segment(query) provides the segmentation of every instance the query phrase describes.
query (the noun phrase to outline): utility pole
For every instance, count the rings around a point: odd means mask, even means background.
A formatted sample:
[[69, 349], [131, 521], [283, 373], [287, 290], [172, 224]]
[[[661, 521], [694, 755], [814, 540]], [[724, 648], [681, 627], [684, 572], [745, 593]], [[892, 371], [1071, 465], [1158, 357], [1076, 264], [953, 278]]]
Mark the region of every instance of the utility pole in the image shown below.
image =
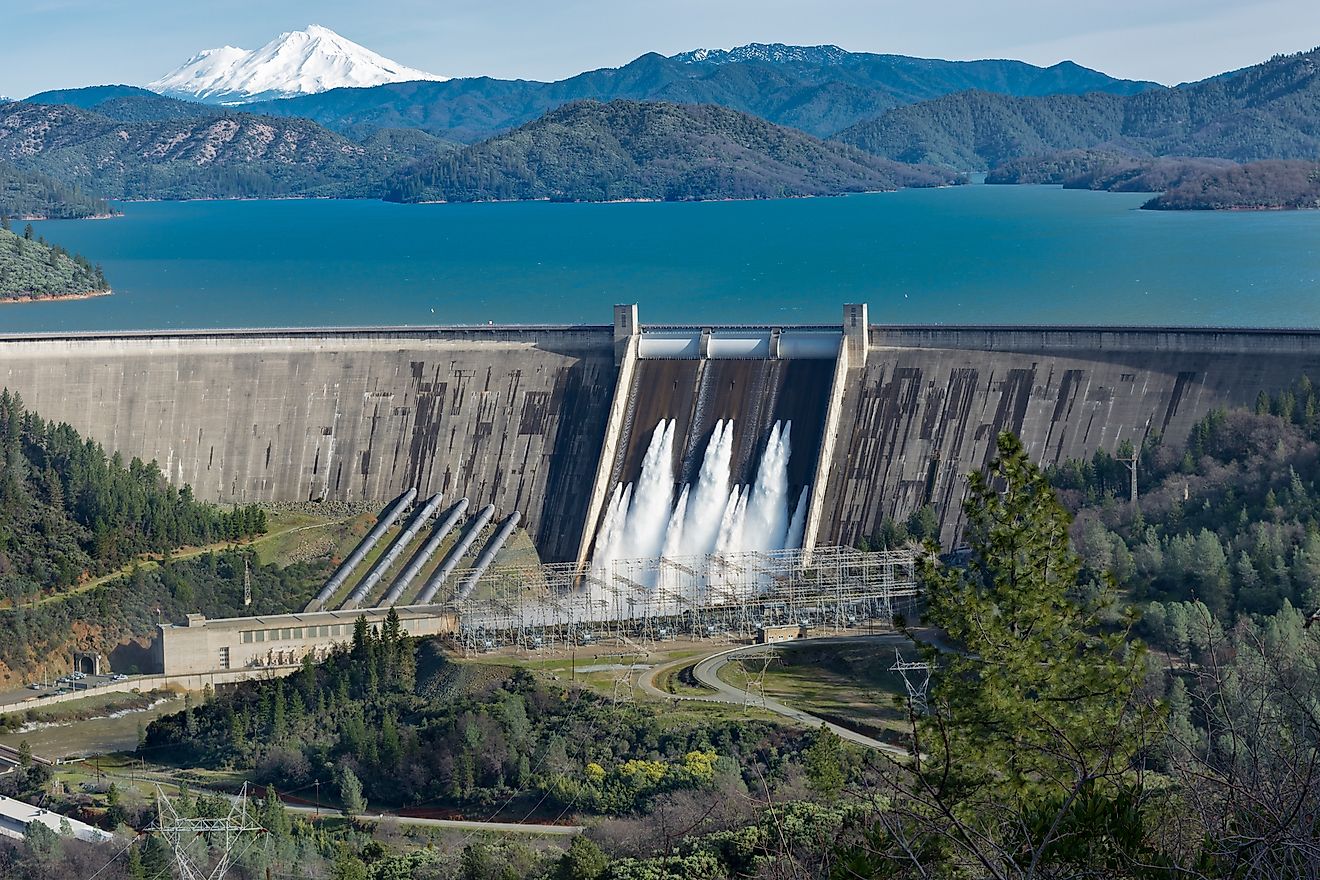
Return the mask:
[[1137, 473], [1140, 455], [1140, 450], [1135, 448], [1130, 457], [1117, 458], [1128, 467], [1130, 473], [1130, 494], [1129, 501], [1131, 506], [1135, 508], [1138, 501], [1138, 496]]
[[245, 554], [244, 559], [244, 606], [247, 607], [251, 605], [252, 601], [252, 596], [250, 570], [250, 563], [249, 559]]
[[1117, 457], [1117, 460], [1122, 462], [1128, 467], [1130, 474], [1130, 490], [1129, 501], [1132, 508], [1136, 508], [1138, 501], [1138, 484], [1137, 480], [1139, 461], [1142, 449], [1149, 435], [1150, 425], [1149, 418], [1146, 423], [1140, 444], [1133, 444], [1131, 456], [1125, 457]]

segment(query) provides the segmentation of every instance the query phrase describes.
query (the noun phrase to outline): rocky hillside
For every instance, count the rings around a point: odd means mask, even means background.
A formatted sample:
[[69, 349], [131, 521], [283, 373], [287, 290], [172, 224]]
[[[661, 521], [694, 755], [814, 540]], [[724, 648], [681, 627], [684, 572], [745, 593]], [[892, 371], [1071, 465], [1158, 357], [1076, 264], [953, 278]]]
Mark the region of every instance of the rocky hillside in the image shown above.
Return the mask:
[[850, 147], [833, 144], [728, 108], [617, 100], [607, 103], [584, 101], [565, 106], [528, 125], [469, 148], [422, 163], [398, 175], [389, 186], [386, 198], [402, 201], [461, 201], [546, 199], [565, 201], [599, 201], [633, 199], [686, 200], [826, 195], [953, 183], [956, 176], [929, 168], [911, 167], [876, 159]]
[[366, 147], [303, 119], [279, 119], [236, 112], [190, 118], [124, 122], [68, 105], [47, 105], [16, 102], [0, 106], [0, 158], [23, 170], [36, 171], [105, 198], [138, 199], [299, 196], [376, 197], [388, 173], [418, 156], [408, 148], [396, 153], [389, 142]]

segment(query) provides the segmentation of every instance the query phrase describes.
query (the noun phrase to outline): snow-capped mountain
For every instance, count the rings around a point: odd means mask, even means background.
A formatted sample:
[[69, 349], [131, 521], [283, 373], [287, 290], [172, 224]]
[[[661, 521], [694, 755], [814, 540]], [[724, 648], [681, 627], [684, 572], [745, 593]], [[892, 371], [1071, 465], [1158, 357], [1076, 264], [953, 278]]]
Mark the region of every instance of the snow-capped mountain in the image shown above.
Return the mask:
[[777, 43], [751, 43], [731, 49], [698, 49], [671, 56], [674, 60], [685, 63], [721, 64], [752, 61], [763, 61], [775, 63], [802, 62], [817, 64], [838, 64], [847, 60], [850, 53], [836, 45], [800, 46]]
[[252, 51], [226, 46], [201, 52], [170, 73], [148, 84], [148, 88], [165, 95], [214, 103], [233, 104], [316, 93], [339, 87], [368, 87], [393, 82], [420, 80], [442, 81], [448, 78], [400, 65], [319, 25], [310, 25], [305, 30], [283, 33], [259, 49]]

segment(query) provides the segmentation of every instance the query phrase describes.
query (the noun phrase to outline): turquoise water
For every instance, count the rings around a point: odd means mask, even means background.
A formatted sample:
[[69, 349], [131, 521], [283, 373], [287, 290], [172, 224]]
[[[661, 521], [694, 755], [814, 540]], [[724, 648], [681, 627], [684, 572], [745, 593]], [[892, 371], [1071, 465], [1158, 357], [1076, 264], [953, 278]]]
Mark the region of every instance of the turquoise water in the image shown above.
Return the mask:
[[127, 204], [122, 218], [106, 221], [60, 221], [35, 224], [41, 233], [102, 264], [117, 293], [95, 300], [0, 306], [0, 329], [14, 331], [317, 325], [569, 322], [609, 323], [613, 303], [638, 301], [645, 322], [838, 322], [843, 301], [866, 301], [878, 322], [1152, 324], [1286, 326], [1320, 326], [1320, 213], [1170, 213], [1137, 211], [1145, 196], [1071, 191], [1054, 188], [973, 186], [838, 198], [760, 202], [583, 205], [538, 203], [404, 206], [365, 201], [192, 202]]

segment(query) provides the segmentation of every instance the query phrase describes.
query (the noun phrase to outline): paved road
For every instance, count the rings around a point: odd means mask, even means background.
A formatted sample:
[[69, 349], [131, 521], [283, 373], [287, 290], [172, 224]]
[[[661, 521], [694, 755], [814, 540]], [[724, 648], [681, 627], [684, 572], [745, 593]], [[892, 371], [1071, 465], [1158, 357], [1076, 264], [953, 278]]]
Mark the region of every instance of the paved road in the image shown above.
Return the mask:
[[[585, 826], [571, 825], [483, 821], [400, 816], [382, 813], [372, 814], [355, 814], [354, 819], [365, 822], [377, 822], [392, 818], [399, 823], [452, 829], [567, 836], [577, 835], [585, 830]], [[117, 778], [150, 781], [177, 788], [181, 784], [174, 774], [153, 770], [130, 773], [103, 771], [104, 776]], [[284, 800], [286, 810], [304, 815], [320, 815], [330, 817], [339, 815], [339, 811], [333, 807], [312, 805]], [[200, 789], [234, 802], [238, 798], [235, 794], [207, 786], [193, 786], [192, 791]]]
[[[661, 699], [715, 702], [742, 706], [747, 704], [746, 693], [719, 678], [718, 671], [728, 662], [741, 658], [754, 657], [759, 653], [773, 649], [775, 645], [751, 645], [732, 648], [708, 656], [697, 662], [692, 671], [696, 680], [717, 693], [710, 695], [676, 695], [661, 690], [654, 685], [654, 677], [659, 672], [687, 664], [691, 658], [650, 669], [640, 677], [639, 684], [645, 693]], [[869, 748], [898, 755], [907, 755], [908, 751], [828, 721], [769, 697], [755, 700], [755, 704], [772, 712], [815, 728], [823, 724], [842, 738]], [[782, 644], [802, 645], [815, 643], [822, 644], [839, 644], [863, 641], [885, 646], [907, 644], [908, 640], [899, 633], [892, 634], [794, 640]]]
[[[364, 822], [375, 822], [390, 820], [406, 825], [420, 825], [461, 830], [467, 830], [564, 836], [574, 836], [584, 832], [585, 826], [447, 819], [403, 816], [391, 814], [367, 814], [355, 814], [354, 819]], [[315, 814], [318, 810], [313, 806], [291, 804], [286, 802], [285, 806], [287, 810], [305, 815]], [[337, 811], [322, 807], [319, 814], [328, 816], [338, 815]]]

